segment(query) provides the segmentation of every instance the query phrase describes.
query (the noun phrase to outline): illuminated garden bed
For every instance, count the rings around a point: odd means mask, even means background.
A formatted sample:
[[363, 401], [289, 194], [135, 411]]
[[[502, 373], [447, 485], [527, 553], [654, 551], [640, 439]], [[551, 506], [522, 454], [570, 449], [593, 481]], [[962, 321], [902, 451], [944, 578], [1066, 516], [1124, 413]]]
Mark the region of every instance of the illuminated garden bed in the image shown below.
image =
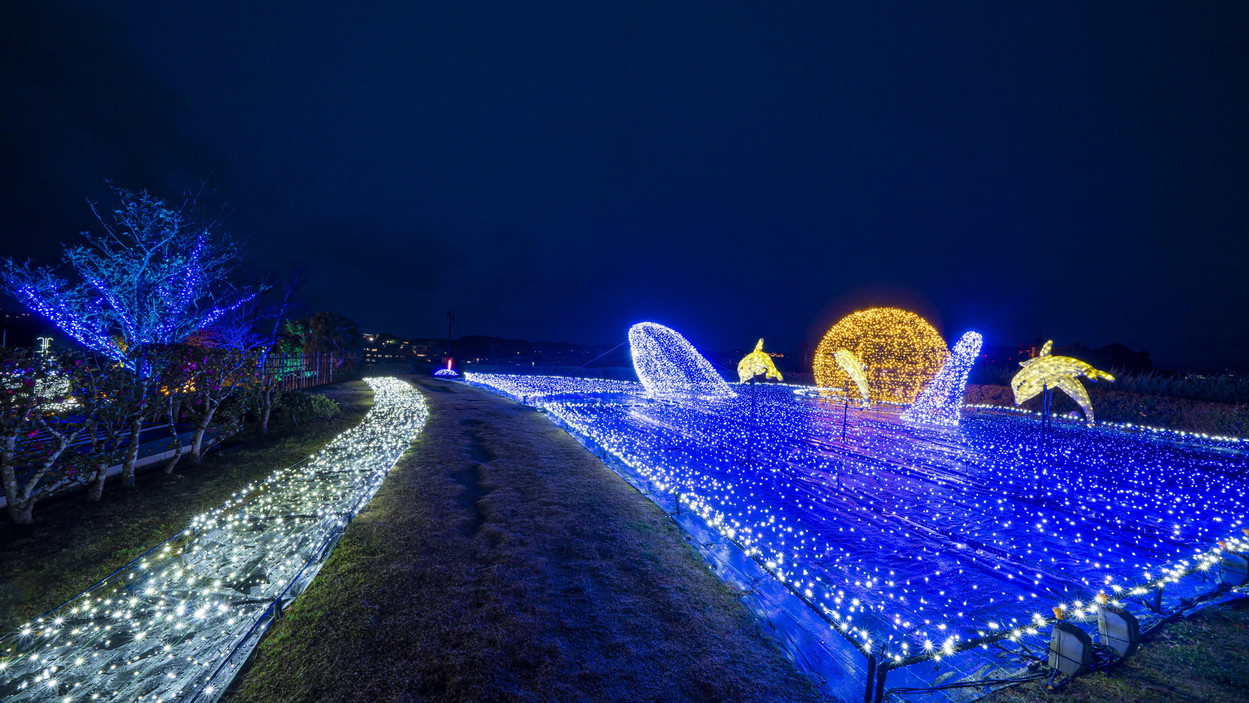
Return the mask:
[[239, 492], [229, 502], [194, 520], [188, 528], [71, 601], [0, 640], [0, 701], [49, 701], [121, 700], [132, 701], [216, 700], [278, 612], [311, 581], [350, 520], [367, 504], [385, 477], [422, 428], [428, 415], [421, 393], [397, 379], [366, 379], [374, 391], [374, 405], [360, 424], [337, 437], [315, 455]]
[[1052, 607], [1063, 606], [1075, 621], [1096, 619], [1092, 607], [1099, 592], [1112, 602], [1151, 601], [1164, 584], [1162, 607], [1212, 587], [1209, 577], [1178, 578], [1182, 572], [1218, 565], [1216, 540], [1241, 536], [1246, 514], [1244, 492], [1249, 461], [1240, 442], [1058, 422], [1043, 431], [1038, 419], [1015, 413], [974, 412], [953, 428], [915, 425], [900, 419], [901, 406], [881, 405], [863, 411], [835, 396], [787, 385], [733, 386], [737, 396], [681, 402], [654, 399], [637, 383], [586, 379], [468, 374], [466, 379], [541, 409], [574, 433], [588, 439], [643, 480], [655, 499], [671, 496], [740, 548], [860, 650], [891, 666], [936, 660], [970, 649], [981, 650], [998, 637], [1014, 642], [1035, 635], [1053, 620]]

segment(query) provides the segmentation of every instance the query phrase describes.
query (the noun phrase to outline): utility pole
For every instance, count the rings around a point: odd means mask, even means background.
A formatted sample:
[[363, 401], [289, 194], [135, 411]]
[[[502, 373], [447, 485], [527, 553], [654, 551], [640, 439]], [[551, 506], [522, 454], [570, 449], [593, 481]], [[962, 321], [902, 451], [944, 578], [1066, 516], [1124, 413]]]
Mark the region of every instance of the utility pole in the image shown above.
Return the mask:
[[455, 319], [455, 311], [447, 311], [446, 315], [448, 322], [447, 343], [446, 347], [447, 353], [447, 357], [451, 355], [452, 326]]

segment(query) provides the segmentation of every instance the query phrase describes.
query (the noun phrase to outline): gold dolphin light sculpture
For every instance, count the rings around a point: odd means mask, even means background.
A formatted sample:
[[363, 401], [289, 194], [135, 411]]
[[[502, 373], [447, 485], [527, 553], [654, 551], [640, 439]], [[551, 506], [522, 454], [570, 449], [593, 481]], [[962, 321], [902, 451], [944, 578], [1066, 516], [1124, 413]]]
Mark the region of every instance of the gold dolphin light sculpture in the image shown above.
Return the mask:
[[1041, 393], [1047, 387], [1062, 390], [1082, 408], [1086, 421], [1092, 424], [1094, 417], [1091, 401], [1086, 390], [1078, 380], [1079, 375], [1095, 382], [1099, 380], [1115, 381], [1111, 374], [1096, 369], [1082, 361], [1069, 357], [1051, 355], [1052, 343], [1051, 339], [1045, 343], [1037, 357], [1020, 363], [1023, 368], [1013, 377], [1011, 384], [1017, 406]]
[[867, 407], [869, 403], [869, 392], [867, 379], [861, 362], [851, 350], [841, 349], [834, 352], [834, 357], [837, 363], [850, 377], [855, 383], [860, 391], [863, 407]]
[[764, 340], [761, 338], [752, 352], [743, 357], [739, 363], [737, 369], [740, 382], [745, 383], [758, 376], [763, 376], [767, 379], [773, 379], [779, 381], [783, 380], [782, 375], [776, 367], [772, 359], [763, 349]]

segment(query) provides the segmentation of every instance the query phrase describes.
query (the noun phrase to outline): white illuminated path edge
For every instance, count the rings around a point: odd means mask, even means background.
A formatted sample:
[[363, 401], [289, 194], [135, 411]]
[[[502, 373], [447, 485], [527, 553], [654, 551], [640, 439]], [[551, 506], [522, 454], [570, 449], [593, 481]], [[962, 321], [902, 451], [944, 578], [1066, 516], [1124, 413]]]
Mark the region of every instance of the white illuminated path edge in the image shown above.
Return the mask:
[[421, 431], [429, 414], [421, 393], [396, 378], [369, 378], [375, 403], [360, 424], [335, 438], [315, 455], [242, 490], [221, 506], [193, 520], [188, 528], [62, 606], [0, 640], [0, 699], [7, 702], [117, 700], [134, 701], [215, 700], [225, 689], [278, 611], [309, 584], [352, 518], [368, 503], [389, 471]]

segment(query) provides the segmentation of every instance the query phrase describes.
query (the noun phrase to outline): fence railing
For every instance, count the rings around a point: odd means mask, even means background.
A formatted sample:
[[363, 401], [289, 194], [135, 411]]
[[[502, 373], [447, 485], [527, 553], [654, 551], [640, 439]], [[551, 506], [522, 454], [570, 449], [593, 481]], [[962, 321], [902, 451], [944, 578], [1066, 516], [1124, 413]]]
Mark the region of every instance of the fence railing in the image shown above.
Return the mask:
[[306, 354], [302, 353], [289, 354], [281, 353], [267, 355], [263, 363], [263, 372], [267, 385], [272, 382], [278, 390], [296, 390], [334, 383], [342, 378], [345, 365], [343, 356], [333, 353]]

